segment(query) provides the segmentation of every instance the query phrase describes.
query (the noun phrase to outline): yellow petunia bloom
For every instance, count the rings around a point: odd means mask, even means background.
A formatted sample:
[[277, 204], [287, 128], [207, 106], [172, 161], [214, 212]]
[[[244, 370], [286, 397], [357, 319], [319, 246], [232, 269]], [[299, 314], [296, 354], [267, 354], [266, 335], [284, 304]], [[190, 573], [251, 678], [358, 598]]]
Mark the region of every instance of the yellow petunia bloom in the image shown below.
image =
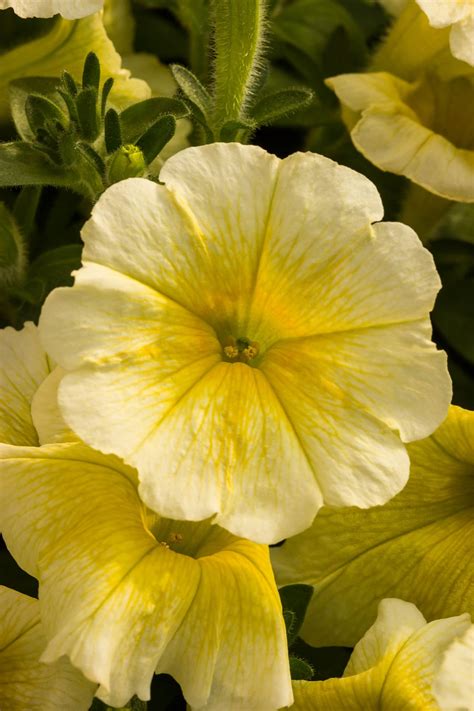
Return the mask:
[[46, 645], [46, 639], [41, 626], [38, 601], [0, 585], [0, 708], [5, 711], [88, 711], [97, 685], [86, 680], [66, 659], [58, 660], [55, 664], [47, 665], [38, 660]]
[[407, 445], [411, 463], [410, 479], [404, 490], [384, 506], [364, 511], [356, 509], [323, 509], [311, 528], [271, 552], [278, 584], [307, 583], [316, 586], [302, 632], [304, 639], [316, 645], [342, 645], [353, 646], [374, 619], [378, 602], [387, 595], [412, 600], [429, 620], [465, 612], [474, 613], [474, 580], [470, 572], [474, 563], [473, 541], [474, 537], [474, 413], [452, 406], [447, 419], [430, 438]]
[[81, 18], [99, 11], [102, 7], [104, 0], [0, 0], [0, 10], [12, 8], [15, 13], [23, 18], [33, 17], [44, 18], [51, 17], [56, 14], [60, 14], [67, 19], [74, 19]]
[[[377, 620], [355, 647], [342, 678], [318, 682], [294, 682], [295, 702], [291, 711], [392, 711], [470, 711], [472, 707], [472, 697], [467, 697], [472, 685], [472, 665], [474, 661], [471, 650], [470, 668], [466, 667], [457, 675], [458, 685], [455, 689], [451, 685], [451, 694], [438, 692], [436, 685], [440, 676], [445, 677], [442, 666], [453, 654], [453, 646], [460, 644], [457, 640], [465, 634], [472, 635], [474, 628], [467, 614], [428, 623], [414, 605], [397, 599], [385, 599], [380, 604]], [[463, 705], [468, 698], [468, 705]]]
[[[408, 82], [388, 72], [379, 72], [341, 75], [327, 80], [327, 84], [333, 89], [346, 109], [344, 116], [350, 130], [353, 143], [364, 156], [381, 169], [405, 176], [427, 190], [450, 200], [474, 202], [474, 124], [472, 120], [474, 113], [474, 70], [470, 74], [447, 79], [441, 78], [438, 73], [429, 71]], [[439, 170], [432, 166], [443, 166]]]
[[233, 532], [260, 542], [274, 542], [308, 527], [322, 503], [366, 507], [385, 502], [406, 484], [409, 462], [403, 442], [427, 436], [445, 416], [451, 393], [444, 355], [431, 342], [428, 314], [440, 285], [431, 257], [411, 229], [397, 223], [378, 223], [384, 211], [377, 190], [365, 177], [316, 154], [296, 154], [282, 161], [259, 148], [237, 144], [214, 144], [182, 151], [167, 161], [160, 175], [163, 186], [141, 179], [126, 180], [105, 191], [84, 229], [84, 266], [76, 275], [75, 287], [54, 290], [43, 308], [39, 331], [47, 351], [67, 372], [59, 387], [60, 407], [69, 426], [93, 448], [117, 454], [139, 469], [141, 497], [149, 507], [166, 517], [198, 521], [215, 515], [215, 522]]
[[[153, 673], [170, 673], [181, 685], [190, 707], [209, 711], [274, 710], [292, 701], [285, 628], [267, 547], [238, 538], [207, 521], [196, 524], [161, 519], [142, 504], [137, 492], [136, 472], [115, 457], [101, 455], [78, 441], [68, 441], [56, 406], [57, 370], [49, 374], [33, 395], [29, 374], [34, 360], [41, 363], [45, 353], [32, 341], [33, 325], [18, 333], [10, 329], [0, 332], [0, 343], [6, 339], [12, 351], [5, 359], [6, 373], [12, 374], [16, 363], [15, 387], [32, 406], [30, 419], [38, 431], [36, 439], [42, 446], [0, 445], [0, 496], [3, 503], [0, 526], [10, 551], [23, 568], [39, 579], [41, 612], [47, 644], [40, 660], [52, 665], [65, 656], [92, 681], [100, 685], [97, 696], [112, 706], [123, 706], [134, 694], [148, 700]], [[0, 386], [0, 398], [8, 393]]]
[[[474, 112], [474, 67], [453, 57], [449, 45], [449, 30], [431, 28], [427, 17], [414, 0], [409, 0], [373, 56], [368, 72], [331, 77], [326, 83], [337, 94], [342, 106], [342, 116], [350, 132], [353, 143], [366, 158], [383, 170], [406, 176], [414, 183], [401, 217], [416, 227], [430, 221], [430, 211], [443, 213], [450, 205], [449, 200], [474, 202], [474, 124], [471, 118]], [[432, 166], [443, 166], [439, 170]]]
[[466, 709], [470, 711], [474, 706], [474, 625], [471, 625], [461, 638], [454, 640], [445, 652], [442, 662], [433, 685], [433, 693], [442, 711], [462, 711]]
[[[431, 26], [437, 29], [449, 28], [450, 50], [455, 57], [474, 66], [474, 0], [416, 0], [417, 4], [425, 14]], [[414, 0], [378, 0], [384, 6], [391, 15], [398, 16], [410, 3], [414, 4]]]
[[10, 82], [16, 79], [33, 76], [59, 77], [64, 70], [68, 70], [77, 80], [81, 80], [85, 57], [89, 51], [95, 52], [101, 63], [102, 77], [114, 77], [114, 84], [110, 96], [110, 103], [119, 110], [133, 103], [149, 98], [152, 92], [145, 81], [131, 77], [130, 72], [122, 67], [122, 60], [107, 35], [100, 12], [80, 20], [71, 21], [59, 17], [53, 27], [47, 34], [17, 47], [1, 55], [0, 70], [0, 123], [9, 117], [9, 105], [8, 86]]

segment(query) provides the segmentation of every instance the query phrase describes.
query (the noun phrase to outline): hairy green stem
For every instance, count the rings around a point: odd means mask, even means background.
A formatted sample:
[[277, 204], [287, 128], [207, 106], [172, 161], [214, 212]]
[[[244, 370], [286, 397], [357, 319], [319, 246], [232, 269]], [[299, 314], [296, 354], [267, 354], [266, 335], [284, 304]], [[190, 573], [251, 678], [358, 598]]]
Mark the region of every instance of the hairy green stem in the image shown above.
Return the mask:
[[215, 129], [220, 129], [225, 123], [245, 118], [247, 105], [259, 73], [265, 29], [265, 0], [212, 0], [212, 17], [214, 28], [215, 59], [214, 66], [214, 108], [213, 123]]

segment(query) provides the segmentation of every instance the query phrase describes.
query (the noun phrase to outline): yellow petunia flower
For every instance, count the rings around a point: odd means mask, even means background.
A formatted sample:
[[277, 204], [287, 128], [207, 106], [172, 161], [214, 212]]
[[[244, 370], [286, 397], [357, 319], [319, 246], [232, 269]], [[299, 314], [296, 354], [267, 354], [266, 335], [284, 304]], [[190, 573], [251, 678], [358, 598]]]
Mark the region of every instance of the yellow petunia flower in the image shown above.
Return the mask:
[[322, 503], [365, 507], [385, 502], [406, 484], [409, 459], [402, 443], [428, 435], [445, 416], [451, 395], [445, 357], [431, 342], [428, 314], [440, 285], [431, 257], [411, 229], [397, 223], [380, 224], [383, 208], [377, 190], [365, 177], [316, 154], [296, 154], [282, 161], [259, 148], [237, 144], [216, 144], [182, 151], [167, 161], [160, 175], [163, 186], [141, 179], [126, 180], [109, 189], [100, 199], [84, 229], [84, 266], [76, 275], [75, 287], [55, 290], [46, 301], [39, 330], [47, 351], [68, 371], [60, 386], [59, 403], [67, 423], [92, 447], [119, 455], [139, 470], [141, 496], [149, 507], [166, 517], [198, 521], [215, 515], [215, 522], [233, 532], [260, 542], [273, 542], [307, 528]]
[[452, 406], [447, 419], [430, 438], [407, 445], [411, 463], [410, 479], [404, 490], [384, 506], [364, 511], [356, 509], [323, 509], [311, 528], [271, 552], [278, 584], [308, 583], [316, 587], [302, 631], [304, 639], [316, 645], [342, 645], [353, 646], [375, 617], [378, 602], [387, 595], [412, 600], [429, 620], [468, 611], [474, 615], [474, 581], [470, 572], [474, 563], [472, 541], [474, 537], [474, 413]]
[[86, 680], [66, 659], [58, 660], [55, 664], [47, 665], [38, 660], [46, 645], [46, 639], [41, 625], [38, 601], [0, 585], [0, 708], [5, 711], [88, 711], [97, 685]]
[[104, 0], [0, 0], [0, 10], [12, 8], [15, 13], [23, 18], [33, 17], [44, 18], [51, 17], [56, 14], [60, 14], [67, 19], [74, 19], [81, 18], [94, 13], [98, 11], [102, 8]]
[[[336, 93], [342, 105], [342, 115], [357, 149], [369, 160], [383, 170], [406, 176], [415, 184], [409, 192], [401, 217], [418, 229], [420, 225], [427, 234], [431, 225], [450, 205], [449, 201], [474, 202], [474, 124], [471, 118], [474, 112], [474, 67], [452, 56], [449, 44], [449, 30], [431, 27], [427, 17], [414, 0], [399, 5], [400, 14], [373, 56], [367, 73], [347, 74], [329, 78], [326, 83]], [[448, 0], [447, 4], [456, 5], [455, 0]]]
[[[428, 623], [414, 605], [397, 599], [385, 599], [380, 603], [377, 620], [355, 647], [342, 678], [318, 682], [294, 682], [295, 702], [291, 711], [400, 711], [407, 709], [411, 711], [469, 711], [472, 707], [472, 697], [468, 696], [472, 683], [473, 650], [471, 649], [470, 664], [457, 675], [458, 684], [456, 689], [451, 686], [450, 693], [438, 690], [439, 677], [446, 677], [441, 665], [458, 654], [453, 646], [461, 644], [457, 640], [464, 635], [472, 635], [474, 628], [467, 614]], [[467, 698], [469, 705], [462, 705]]]
[[[450, 200], [474, 202], [474, 126], [472, 119], [474, 112], [474, 71], [467, 75], [444, 79], [436, 72], [427, 72], [408, 82], [388, 72], [378, 72], [342, 75], [328, 79], [326, 83], [333, 89], [346, 109], [343, 115], [350, 130], [353, 143], [364, 156], [381, 169], [405, 176], [427, 190]], [[443, 169], [432, 169], [440, 165]]]
[[[455, 57], [474, 66], [474, 0], [416, 0], [417, 4], [425, 14], [431, 26], [437, 29], [449, 28], [450, 50]], [[378, 0], [389, 13], [397, 17], [410, 3], [414, 4], [414, 0]]]
[[[279, 597], [272, 572], [267, 547], [238, 538], [207, 521], [197, 524], [162, 519], [145, 507], [138, 496], [135, 470], [124, 465], [117, 457], [101, 455], [80, 442], [68, 441], [55, 404], [58, 371], [51, 372], [33, 395], [27, 374], [33, 361], [42, 362], [45, 353], [32, 343], [33, 325], [18, 333], [8, 329], [0, 333], [0, 341], [17, 341], [4, 361], [7, 374], [18, 368], [15, 386], [32, 405], [31, 420], [38, 431], [37, 438], [43, 446], [0, 445], [0, 495], [2, 502], [1, 529], [9, 549], [22, 567], [40, 580], [41, 613], [48, 644], [40, 659], [50, 665], [65, 656], [92, 681], [100, 685], [97, 696], [112, 706], [122, 706], [136, 693], [141, 699], [149, 699], [153, 673], [170, 673], [181, 685], [190, 707], [210, 711], [240, 711], [245, 708], [272, 711], [292, 701], [286, 634]], [[0, 398], [8, 393], [0, 386]]]
[[466, 709], [470, 711], [474, 706], [474, 625], [471, 625], [461, 638], [454, 640], [445, 652], [442, 662], [433, 685], [433, 693], [442, 711], [457, 711]]

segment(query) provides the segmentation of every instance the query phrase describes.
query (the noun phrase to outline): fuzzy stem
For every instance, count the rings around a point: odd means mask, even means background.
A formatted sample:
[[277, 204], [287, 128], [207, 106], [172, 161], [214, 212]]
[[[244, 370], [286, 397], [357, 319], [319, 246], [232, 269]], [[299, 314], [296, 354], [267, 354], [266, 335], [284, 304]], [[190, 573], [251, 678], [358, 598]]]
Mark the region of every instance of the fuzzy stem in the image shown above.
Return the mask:
[[265, 0], [212, 0], [215, 48], [214, 79], [214, 112], [213, 121], [215, 129], [219, 129], [227, 122], [245, 118], [247, 104], [259, 72], [259, 61], [261, 56], [265, 26]]

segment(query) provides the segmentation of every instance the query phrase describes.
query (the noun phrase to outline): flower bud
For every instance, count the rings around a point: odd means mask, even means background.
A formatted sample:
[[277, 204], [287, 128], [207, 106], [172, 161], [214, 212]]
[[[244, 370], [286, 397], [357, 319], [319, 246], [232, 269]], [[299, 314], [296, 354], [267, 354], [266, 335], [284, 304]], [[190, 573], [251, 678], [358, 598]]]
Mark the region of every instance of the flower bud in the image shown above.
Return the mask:
[[137, 177], [143, 175], [146, 171], [146, 163], [142, 151], [136, 146], [132, 144], [127, 144], [119, 148], [113, 155], [109, 167], [108, 175], [110, 183], [115, 183], [130, 177]]

